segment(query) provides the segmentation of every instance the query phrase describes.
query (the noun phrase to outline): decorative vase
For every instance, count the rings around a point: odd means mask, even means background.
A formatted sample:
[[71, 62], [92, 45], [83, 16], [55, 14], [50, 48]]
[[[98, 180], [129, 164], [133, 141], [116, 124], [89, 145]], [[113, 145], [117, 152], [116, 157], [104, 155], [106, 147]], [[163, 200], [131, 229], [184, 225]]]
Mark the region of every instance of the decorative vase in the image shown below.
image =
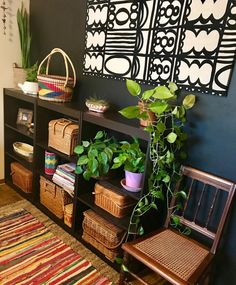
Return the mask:
[[49, 175], [53, 175], [55, 173], [57, 164], [57, 157], [55, 153], [51, 152], [45, 151], [45, 174]]
[[26, 80], [26, 77], [27, 73], [25, 69], [21, 68], [15, 63], [13, 65], [13, 78], [14, 88], [20, 89], [19, 88], [18, 84], [21, 83], [23, 84]]
[[143, 181], [144, 173], [135, 173], [128, 171], [125, 170], [125, 180], [126, 186], [127, 186], [134, 189], [138, 189], [142, 188], [143, 184]]
[[140, 125], [144, 127], [146, 127], [151, 124], [151, 123], [155, 121], [155, 117], [156, 118], [154, 113], [150, 111], [147, 110], [147, 108], [143, 102], [139, 101], [138, 104], [139, 107], [141, 112], [142, 112], [146, 111], [148, 115], [148, 119], [144, 120], [145, 119], [140, 119]]

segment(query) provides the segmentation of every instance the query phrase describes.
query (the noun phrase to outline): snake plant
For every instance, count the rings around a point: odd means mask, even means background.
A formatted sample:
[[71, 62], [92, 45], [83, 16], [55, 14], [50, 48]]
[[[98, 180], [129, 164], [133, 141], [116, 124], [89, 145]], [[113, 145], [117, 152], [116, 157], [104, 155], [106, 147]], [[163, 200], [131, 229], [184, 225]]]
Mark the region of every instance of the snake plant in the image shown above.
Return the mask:
[[22, 2], [21, 8], [17, 10], [17, 21], [19, 33], [20, 41], [21, 52], [22, 62], [22, 68], [24, 68], [25, 69], [30, 67], [30, 58], [31, 40], [32, 38], [30, 33], [29, 20], [29, 15], [25, 8], [24, 7]]

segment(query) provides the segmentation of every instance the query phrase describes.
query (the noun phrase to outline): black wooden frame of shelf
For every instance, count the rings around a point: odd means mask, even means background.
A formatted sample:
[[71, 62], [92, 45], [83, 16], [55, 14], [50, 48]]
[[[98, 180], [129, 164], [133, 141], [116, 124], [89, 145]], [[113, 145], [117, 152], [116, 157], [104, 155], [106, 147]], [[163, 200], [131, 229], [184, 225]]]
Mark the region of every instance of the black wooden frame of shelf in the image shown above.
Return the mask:
[[34, 104], [37, 102], [37, 96], [35, 95], [27, 95], [23, 93], [20, 89], [18, 90], [19, 89], [8, 88], [4, 88], [4, 95], [6, 95], [14, 98], [18, 100], [21, 100]]
[[133, 136], [146, 141], [149, 141], [149, 134], [142, 127], [138, 127], [138, 125], [132, 125], [132, 121], [124, 118], [119, 115], [119, 113], [113, 113], [109, 112], [102, 114], [89, 111], [85, 111], [84, 113], [83, 111], [83, 120], [87, 122], [113, 130], [124, 134], [128, 134], [131, 136]]
[[32, 170], [33, 168], [33, 162], [30, 162], [22, 158], [16, 154], [12, 151], [13, 152], [7, 151], [5, 151], [5, 155], [6, 155], [17, 161], [27, 168], [27, 169]]
[[22, 130], [17, 128], [16, 126], [13, 126], [7, 123], [4, 124], [5, 127], [10, 129], [27, 137], [33, 140], [34, 140], [34, 135], [30, 133], [28, 132], [30, 131], [23, 131], [23, 127]]
[[94, 200], [93, 194], [89, 193], [85, 194], [83, 194], [77, 197], [78, 201], [86, 205], [93, 210], [98, 214], [105, 218], [107, 220], [119, 227], [123, 229], [127, 230], [129, 225], [130, 220], [129, 216], [126, 216], [122, 218], [118, 218], [112, 215], [108, 212], [99, 207], [100, 206], [95, 205]]
[[63, 153], [53, 148], [48, 146], [46, 142], [38, 142], [35, 144], [39, 147], [54, 153], [58, 156], [68, 161], [76, 163], [77, 161], [77, 157], [76, 155], [72, 155], [70, 156]]
[[79, 108], [76, 104], [72, 102], [64, 103], [60, 103], [43, 100], [39, 98], [37, 101], [38, 105], [39, 106], [44, 108], [55, 112], [60, 113], [69, 117], [79, 120], [80, 116], [80, 112]]

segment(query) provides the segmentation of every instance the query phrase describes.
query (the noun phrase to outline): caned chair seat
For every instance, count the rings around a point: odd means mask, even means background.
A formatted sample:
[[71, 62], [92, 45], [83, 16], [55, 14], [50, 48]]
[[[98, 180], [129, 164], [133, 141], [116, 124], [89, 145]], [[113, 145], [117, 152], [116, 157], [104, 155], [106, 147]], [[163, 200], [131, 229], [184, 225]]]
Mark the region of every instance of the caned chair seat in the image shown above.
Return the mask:
[[[234, 182], [219, 177], [203, 171], [186, 166], [181, 167], [182, 178], [176, 185], [174, 193], [166, 219], [164, 226], [162, 229], [136, 240], [123, 244], [122, 247], [124, 251], [124, 261], [121, 270], [119, 285], [127, 284], [128, 277], [132, 277], [138, 280], [141, 284], [150, 285], [134, 267], [135, 259], [139, 261], [144, 265], [172, 284], [177, 285], [190, 285], [209, 284], [210, 278], [212, 271], [212, 261], [217, 249], [219, 242], [228, 213], [233, 200], [236, 186]], [[172, 215], [179, 219], [182, 226], [191, 229], [192, 233], [192, 237], [201, 236], [204, 241], [208, 240], [210, 247], [208, 248], [201, 244], [197, 241], [179, 233], [171, 228], [171, 219]], [[178, 198], [178, 192], [183, 188], [186, 193], [186, 199], [179, 201], [179, 207], [177, 207]]]
[[[132, 256], [133, 256], [143, 263], [148, 263], [149, 267], [152, 263], [152, 269], [164, 277], [166, 277], [165, 271], [171, 274], [172, 281], [174, 278], [177, 284], [188, 284], [196, 275], [203, 271], [210, 261], [213, 256], [209, 251], [209, 250], [200, 244], [170, 229], [167, 229], [144, 239], [140, 241], [129, 244], [125, 244], [123, 248], [127, 253], [132, 252]], [[200, 265], [204, 263], [204, 267]]]

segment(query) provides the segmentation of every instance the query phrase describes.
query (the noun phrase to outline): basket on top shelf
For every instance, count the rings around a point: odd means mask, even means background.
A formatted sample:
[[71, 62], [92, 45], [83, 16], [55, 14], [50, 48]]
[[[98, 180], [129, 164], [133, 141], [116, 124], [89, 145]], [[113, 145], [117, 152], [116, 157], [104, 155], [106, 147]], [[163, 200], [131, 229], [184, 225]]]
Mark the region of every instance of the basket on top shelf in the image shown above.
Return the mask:
[[[38, 74], [37, 79], [38, 77], [39, 91], [39, 98], [44, 100], [56, 102], [60, 102], [62, 103], [71, 101], [74, 87], [76, 83], [76, 76], [75, 69], [72, 62], [67, 54], [63, 50], [58, 48], [54, 48], [42, 61], [39, 66], [38, 70]], [[50, 75], [48, 74], [51, 58], [55, 53], [59, 53], [63, 56], [66, 72], [66, 76]], [[46, 69], [46, 74], [41, 74], [40, 72], [43, 65], [47, 60]], [[73, 73], [73, 77], [69, 77], [68, 61], [70, 65]]]

